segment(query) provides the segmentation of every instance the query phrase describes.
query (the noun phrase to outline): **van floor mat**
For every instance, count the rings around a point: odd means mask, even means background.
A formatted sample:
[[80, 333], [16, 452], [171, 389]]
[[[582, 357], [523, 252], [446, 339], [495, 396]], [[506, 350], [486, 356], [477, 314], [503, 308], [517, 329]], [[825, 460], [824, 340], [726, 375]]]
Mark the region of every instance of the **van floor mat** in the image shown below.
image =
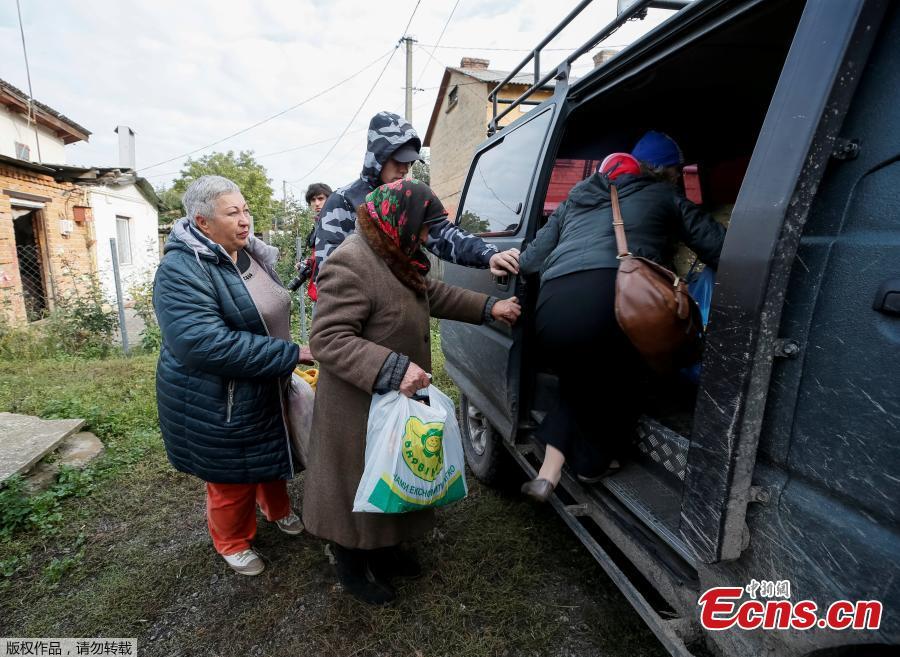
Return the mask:
[[657, 420], [645, 415], [639, 419], [636, 432], [637, 438], [635, 445], [639, 453], [638, 459], [644, 462], [648, 468], [658, 470], [660, 474], [671, 479], [670, 485], [679, 486], [684, 480], [688, 458], [689, 440], [681, 434]]
[[663, 478], [657, 473], [646, 468], [639, 463], [625, 463], [619, 472], [602, 480], [602, 485], [608, 490], [648, 527], [687, 561], [692, 564], [696, 561], [693, 553], [679, 535], [679, 529], [681, 505], [681, 487], [673, 485], [668, 478]]

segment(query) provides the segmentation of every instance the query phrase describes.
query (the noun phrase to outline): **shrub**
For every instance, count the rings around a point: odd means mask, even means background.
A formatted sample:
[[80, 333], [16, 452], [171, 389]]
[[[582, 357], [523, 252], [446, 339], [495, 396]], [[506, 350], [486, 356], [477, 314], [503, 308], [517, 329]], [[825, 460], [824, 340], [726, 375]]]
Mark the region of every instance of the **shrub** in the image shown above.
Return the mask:
[[118, 325], [117, 313], [106, 302], [96, 275], [80, 276], [70, 289], [58, 295], [53, 309], [46, 318], [30, 324], [14, 325], [4, 319], [0, 312], [0, 360], [30, 360], [68, 356], [85, 357], [106, 357], [115, 347], [115, 336]]
[[142, 281], [130, 286], [129, 293], [134, 302], [134, 310], [144, 323], [144, 329], [141, 334], [141, 347], [148, 351], [158, 351], [162, 345], [161, 331], [155, 315], [152, 301], [153, 285], [152, 273]]
[[82, 286], [77, 286], [70, 292], [60, 296], [56, 307], [47, 319], [48, 333], [58, 341], [58, 351], [63, 354], [90, 357], [106, 357], [115, 345], [115, 336], [118, 325], [117, 312], [107, 304], [96, 276], [86, 276]]

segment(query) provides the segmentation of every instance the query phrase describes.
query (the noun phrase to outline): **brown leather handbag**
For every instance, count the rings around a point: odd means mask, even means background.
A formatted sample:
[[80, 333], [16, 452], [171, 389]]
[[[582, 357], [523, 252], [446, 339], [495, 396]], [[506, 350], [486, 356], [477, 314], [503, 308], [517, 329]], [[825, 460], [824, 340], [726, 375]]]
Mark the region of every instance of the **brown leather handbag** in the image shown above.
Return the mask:
[[618, 322], [623, 331], [647, 363], [657, 372], [665, 373], [695, 363], [699, 358], [702, 345], [703, 327], [699, 308], [688, 292], [686, 283], [673, 272], [651, 260], [629, 253], [616, 186], [610, 185], [613, 216], [613, 225], [617, 245], [619, 265], [616, 280], [615, 311]]

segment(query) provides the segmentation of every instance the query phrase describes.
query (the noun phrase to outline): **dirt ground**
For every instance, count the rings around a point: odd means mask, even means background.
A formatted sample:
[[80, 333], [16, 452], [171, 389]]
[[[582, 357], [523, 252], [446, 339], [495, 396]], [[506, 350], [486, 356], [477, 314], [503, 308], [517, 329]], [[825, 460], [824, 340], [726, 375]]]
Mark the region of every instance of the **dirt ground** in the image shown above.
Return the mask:
[[[518, 494], [483, 488], [470, 476], [470, 497], [440, 513], [436, 531], [416, 547], [427, 572], [419, 579], [400, 583], [398, 602], [379, 609], [359, 603], [341, 591], [321, 541], [306, 534], [290, 538], [262, 519], [255, 546], [267, 562], [267, 571], [255, 578], [236, 575], [213, 550], [206, 526], [203, 483], [171, 469], [157, 434], [140, 428], [142, 420], [123, 420], [148, 447], [137, 450], [134, 438], [105, 436], [104, 432], [122, 431], [94, 418], [94, 430], [110, 444], [108, 459], [127, 452], [135, 460], [83, 494], [62, 500], [50, 532], [30, 529], [0, 543], [0, 563], [17, 564], [0, 582], [0, 636], [41, 637], [137, 637], [141, 656], [334, 655], [486, 656], [491, 655], [640, 657], [666, 654], [647, 627], [552, 510], [526, 502]], [[153, 359], [110, 369], [94, 366], [83, 383], [46, 383], [43, 399], [77, 394], [77, 385], [97, 389], [91, 378], [107, 377], [97, 408], [71, 407], [76, 402], [57, 399], [49, 409], [95, 413], [97, 419], [130, 408], [152, 388]], [[0, 406], [20, 411], [38, 408], [18, 390], [44, 385], [32, 377], [29, 381], [8, 379], [10, 388], [0, 391]], [[297, 507], [302, 501], [302, 477], [289, 485]], [[133, 380], [128, 385], [114, 379], [120, 374]]]

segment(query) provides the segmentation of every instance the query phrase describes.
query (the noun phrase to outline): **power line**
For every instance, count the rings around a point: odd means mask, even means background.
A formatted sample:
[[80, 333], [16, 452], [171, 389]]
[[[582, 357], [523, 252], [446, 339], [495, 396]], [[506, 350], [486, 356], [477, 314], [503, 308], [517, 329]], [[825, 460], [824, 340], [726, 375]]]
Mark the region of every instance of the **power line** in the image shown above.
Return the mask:
[[[477, 80], [470, 82], [459, 82], [452, 86], [460, 86], [483, 85], [496, 84], [496, 82], [491, 83], [483, 80]], [[438, 85], [430, 87], [422, 88], [417, 88], [416, 91], [420, 92], [436, 90], [442, 88]]]
[[[252, 157], [256, 160], [275, 156], [327, 143], [334, 139], [339, 135], [334, 135], [325, 139], [313, 142], [303, 144], [293, 147], [273, 152], [256, 155], [255, 153]], [[169, 176], [181, 173], [181, 170], [162, 173], [153, 174], [142, 176], [148, 179]], [[367, 130], [367, 126], [357, 130], [351, 131], [347, 134], [353, 134]]]
[[17, 11], [24, 57], [28, 87], [29, 96], [28, 103], [28, 123], [33, 123], [34, 127], [36, 148], [38, 157], [38, 162], [42, 163], [38, 130], [37, 123], [34, 111], [34, 98], [30, 73], [30, 68], [27, 53], [26, 42], [19, 0], [16, 0]]
[[[474, 90], [468, 88], [469, 85], [474, 83], [463, 83], [455, 86], [460, 86], [464, 87], [464, 91], [476, 97], [480, 100], [487, 101], [487, 94], [483, 97]], [[441, 61], [436, 58], [435, 57], [435, 61], [442, 65], [445, 69], [450, 68], [458, 68], [456, 67], [450, 67], [445, 64]], [[483, 81], [480, 83], [486, 85], [491, 84], [489, 81]], [[427, 52], [421, 46], [417, 45], [417, 47], [423, 52]]]
[[347, 125], [324, 155], [311, 170], [299, 178], [293, 180], [293, 182], [298, 182], [310, 176], [324, 163], [347, 133], [350, 127], [361, 111], [383, 76], [395, 53], [398, 47], [397, 45], [387, 61], [361, 103], [356, 110]]
[[320, 97], [355, 78], [379, 62], [386, 57], [392, 58], [396, 48], [391, 51], [387, 52], [346, 78], [323, 90], [293, 105], [247, 127], [218, 140], [183, 154], [156, 163], [147, 167], [142, 167], [143, 171], [183, 158], [224, 142], [253, 129], [285, 114]]
[[421, 70], [418, 78], [413, 86], [417, 87], [427, 68], [433, 58], [434, 52], [437, 48], [446, 30], [450, 23], [459, 4], [459, 0], [457, 0], [452, 9], [442, 28], [435, 45], [432, 48], [431, 53], [429, 53], [429, 57], [425, 64]]
[[411, 14], [407, 24], [401, 36], [407, 35], [409, 28], [422, 0], [417, 0], [416, 6], [414, 8]]
[[[399, 47], [400, 41], [398, 40], [387, 61], [373, 84], [342, 132], [326, 153], [309, 172], [290, 182], [298, 182], [309, 177], [324, 163], [347, 133], [350, 127], [357, 117], [363, 108], [386, 71], [396, 52]], [[405, 28], [402, 34], [406, 35], [422, 0], [418, 0], [412, 12]]]

